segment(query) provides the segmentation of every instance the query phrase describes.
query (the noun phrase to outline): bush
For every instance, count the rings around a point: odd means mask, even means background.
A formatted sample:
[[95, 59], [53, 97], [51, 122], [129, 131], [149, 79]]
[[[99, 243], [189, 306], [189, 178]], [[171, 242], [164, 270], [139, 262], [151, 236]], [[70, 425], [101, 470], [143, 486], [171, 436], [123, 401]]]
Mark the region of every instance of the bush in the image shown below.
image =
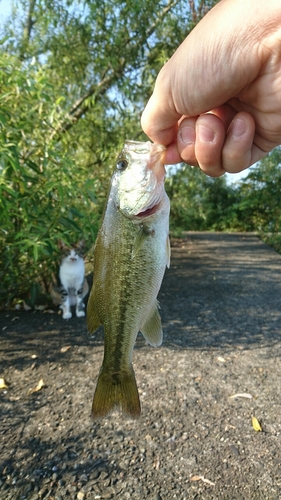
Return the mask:
[[0, 80], [1, 84], [0, 109], [0, 220], [1, 227], [0, 238], [1, 265], [0, 278], [0, 303], [6, 302], [27, 293], [31, 302], [35, 302], [39, 281], [47, 289], [57, 262], [57, 239], [62, 239], [67, 242], [74, 242], [84, 237], [89, 248], [95, 240], [100, 212], [95, 203], [95, 191], [96, 179], [91, 177], [85, 167], [81, 169], [66, 152], [63, 145], [52, 141], [50, 134], [52, 118], [59, 101], [52, 99], [52, 87], [45, 81], [41, 70], [25, 73], [23, 68], [17, 69], [18, 61], [4, 53], [0, 57]]

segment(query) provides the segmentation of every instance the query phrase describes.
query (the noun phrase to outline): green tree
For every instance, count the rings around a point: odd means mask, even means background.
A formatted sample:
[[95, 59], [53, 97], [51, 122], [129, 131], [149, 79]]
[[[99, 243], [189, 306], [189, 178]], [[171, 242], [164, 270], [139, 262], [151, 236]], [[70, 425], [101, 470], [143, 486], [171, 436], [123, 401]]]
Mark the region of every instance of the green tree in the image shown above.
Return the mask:
[[[87, 179], [84, 166], [76, 166], [71, 157], [64, 155], [61, 145], [45, 139], [48, 128], [47, 124], [57, 104], [50, 99], [52, 87], [41, 72], [35, 69], [26, 71], [18, 66], [18, 59], [3, 53], [0, 57], [0, 83], [2, 91], [0, 98], [0, 242], [1, 261], [0, 276], [1, 280], [2, 300], [15, 294], [20, 294], [31, 287], [33, 299], [38, 278], [50, 280], [54, 264], [57, 238], [78, 239], [85, 232], [90, 240], [94, 240], [97, 228], [97, 217], [93, 214], [92, 225], [88, 216], [95, 193], [95, 178]], [[36, 155], [29, 154], [36, 146]], [[83, 219], [83, 230], [79, 222]]]
[[1, 283], [3, 300], [37, 288], [39, 277], [48, 283], [55, 261], [56, 241], [59, 236], [69, 242], [85, 235], [89, 248], [94, 241], [107, 187], [112, 164], [125, 139], [144, 139], [139, 122], [140, 114], [151, 91], [158, 70], [197, 22], [215, 2], [202, 0], [198, 2], [178, 0], [133, 0], [112, 2], [108, 0], [13, 0], [11, 16], [0, 29], [1, 57], [1, 129], [0, 150], [1, 172]]
[[239, 206], [240, 197], [239, 192], [227, 184], [225, 177], [215, 178], [208, 177], [198, 168], [187, 165], [182, 165], [173, 175], [169, 175], [167, 181], [167, 192], [171, 200], [171, 228], [185, 230], [211, 230], [216, 231], [241, 229], [241, 218]]
[[280, 237], [281, 229], [281, 205], [280, 201], [281, 185], [281, 148], [279, 147], [264, 158], [251, 170], [246, 178], [241, 182], [240, 189], [241, 202], [239, 206], [243, 216], [245, 227], [249, 230], [253, 230], [261, 232], [264, 238], [269, 241], [279, 250], [281, 249], [281, 241]]
[[168, 175], [167, 184], [167, 191], [171, 201], [171, 228], [184, 230], [251, 231], [259, 232], [263, 239], [271, 243], [277, 250], [281, 250], [281, 206], [280, 202], [281, 182], [281, 146], [269, 154], [250, 170], [247, 176], [236, 186], [228, 185], [224, 176], [217, 178], [209, 178], [198, 169], [187, 165], [181, 165], [173, 174]]

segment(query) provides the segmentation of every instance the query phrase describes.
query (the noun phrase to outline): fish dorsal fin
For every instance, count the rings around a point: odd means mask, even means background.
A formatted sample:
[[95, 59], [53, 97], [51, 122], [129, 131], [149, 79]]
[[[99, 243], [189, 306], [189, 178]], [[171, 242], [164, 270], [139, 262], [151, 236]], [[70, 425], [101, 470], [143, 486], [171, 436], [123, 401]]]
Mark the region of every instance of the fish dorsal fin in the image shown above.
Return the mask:
[[161, 345], [163, 337], [163, 333], [162, 328], [160, 315], [158, 310], [159, 308], [159, 304], [157, 300], [154, 306], [149, 317], [144, 324], [141, 329], [143, 335], [149, 344], [155, 347]]
[[102, 323], [98, 315], [98, 313], [95, 300], [93, 295], [90, 295], [90, 296], [87, 307], [87, 326], [89, 333], [94, 333], [99, 327]]
[[169, 235], [167, 237], [166, 243], [166, 247], [167, 263], [167, 268], [171, 267], [170, 266], [171, 250], [170, 246], [170, 242]]
[[153, 236], [155, 233], [154, 229], [149, 229], [145, 224], [141, 224], [140, 227], [139, 231], [135, 239], [134, 246], [132, 253], [132, 259], [134, 259], [142, 247], [147, 238]]

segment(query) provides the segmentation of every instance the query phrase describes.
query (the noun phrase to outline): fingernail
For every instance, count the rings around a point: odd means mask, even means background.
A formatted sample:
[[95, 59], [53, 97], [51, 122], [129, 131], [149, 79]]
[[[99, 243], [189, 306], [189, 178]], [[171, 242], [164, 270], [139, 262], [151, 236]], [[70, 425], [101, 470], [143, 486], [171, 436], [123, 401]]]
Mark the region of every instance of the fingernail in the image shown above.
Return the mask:
[[238, 118], [232, 122], [232, 132], [233, 136], [237, 137], [241, 137], [245, 133], [246, 129], [246, 125], [245, 120]]
[[214, 141], [215, 135], [214, 131], [210, 128], [205, 125], [198, 123], [198, 132], [199, 140], [204, 143], [210, 143]]
[[181, 128], [180, 129], [178, 135], [183, 144], [187, 145], [190, 144], [194, 144], [196, 136], [194, 128], [190, 126], [187, 125]]

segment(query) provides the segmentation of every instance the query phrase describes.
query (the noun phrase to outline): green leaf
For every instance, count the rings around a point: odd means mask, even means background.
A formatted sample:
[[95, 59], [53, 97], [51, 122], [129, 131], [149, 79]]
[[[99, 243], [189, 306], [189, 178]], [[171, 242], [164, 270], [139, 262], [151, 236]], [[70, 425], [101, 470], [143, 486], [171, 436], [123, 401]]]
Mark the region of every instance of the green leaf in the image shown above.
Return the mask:
[[72, 220], [68, 218], [64, 217], [60, 217], [59, 219], [59, 223], [60, 223], [65, 227], [69, 229], [75, 229], [79, 231], [80, 229], [78, 225]]
[[[195, 15], [189, 10], [189, 4], [177, 2], [168, 10], [163, 0], [110, 1], [112, 0], [78, 2], [75, 9], [73, 0], [54, 2], [40, 0], [40, 2], [13, 2], [13, 14], [0, 27], [0, 39], [4, 40], [0, 54], [0, 165], [1, 221], [0, 255], [1, 285], [5, 290], [5, 298], [29, 292], [30, 283], [49, 283], [55, 265], [56, 241], [60, 238], [70, 241], [78, 241], [82, 234], [86, 235], [90, 248], [96, 236], [108, 189], [112, 168], [125, 139], [147, 140], [140, 128], [139, 117], [150, 94], [162, 62], [166, 61], [194, 25], [193, 17], [200, 18], [200, 13], [213, 4], [212, 0], [195, 1]], [[219, 199], [220, 212], [217, 224], [221, 227], [225, 224], [223, 209], [230, 210], [225, 189], [207, 185], [200, 188], [196, 198], [180, 178], [174, 185], [173, 220], [203, 224], [206, 218], [215, 225], [214, 199]], [[35, 8], [29, 15], [33, 19], [32, 36], [26, 40], [22, 25], [22, 4]], [[205, 187], [209, 198], [202, 203], [201, 197]], [[184, 216], [180, 218], [181, 203]], [[192, 183], [197, 186], [197, 179]]]
[[87, 192], [88, 197], [90, 198], [93, 203], [96, 203], [97, 199], [96, 201], [96, 196], [94, 192], [89, 190]]
[[33, 253], [34, 261], [37, 262], [38, 260], [38, 246], [35, 244], [34, 243], [33, 249]]
[[72, 214], [80, 218], [83, 218], [84, 217], [83, 214], [80, 213], [77, 209], [73, 208], [71, 208], [70, 211]]

